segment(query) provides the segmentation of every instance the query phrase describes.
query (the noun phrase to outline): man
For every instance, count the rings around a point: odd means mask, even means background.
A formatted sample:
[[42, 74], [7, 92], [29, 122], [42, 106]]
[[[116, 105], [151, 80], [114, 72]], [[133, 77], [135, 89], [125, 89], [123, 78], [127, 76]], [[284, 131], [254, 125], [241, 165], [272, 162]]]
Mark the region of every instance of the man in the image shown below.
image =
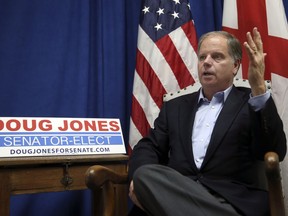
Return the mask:
[[239, 68], [242, 56], [241, 45], [234, 36], [226, 32], [211, 32], [202, 36], [199, 41], [198, 50], [198, 75], [202, 87], [198, 92], [176, 98], [164, 104], [148, 136], [140, 140], [133, 150], [129, 164], [129, 177], [131, 182], [129, 195], [133, 202], [148, 215], [161, 216], [186, 216], [190, 215], [223, 216], [230, 215], [265, 216], [269, 214], [268, 194], [258, 177], [258, 161], [263, 159], [266, 151], [276, 151], [282, 161], [286, 153], [286, 139], [283, 130], [283, 126], [270, 93], [266, 91], [264, 76], [265, 69], [263, 48], [260, 34], [255, 27], [253, 33], [247, 32], [247, 40], [244, 44], [249, 60], [248, 77], [251, 89], [233, 86], [233, 80]]

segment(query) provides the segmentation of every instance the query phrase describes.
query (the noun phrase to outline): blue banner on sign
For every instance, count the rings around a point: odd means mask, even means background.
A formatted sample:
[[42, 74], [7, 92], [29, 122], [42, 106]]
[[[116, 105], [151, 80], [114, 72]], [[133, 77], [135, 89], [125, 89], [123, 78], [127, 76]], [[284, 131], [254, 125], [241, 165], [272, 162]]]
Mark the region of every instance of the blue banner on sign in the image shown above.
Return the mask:
[[17, 133], [18, 134], [10, 133], [0, 133], [0, 146], [6, 147], [37, 146], [50, 146], [73, 145], [71, 146], [80, 145], [122, 145], [123, 141], [122, 138], [121, 133], [104, 133], [106, 134], [100, 133], [60, 133], [62, 134], [56, 133], [26, 133], [21, 134]]

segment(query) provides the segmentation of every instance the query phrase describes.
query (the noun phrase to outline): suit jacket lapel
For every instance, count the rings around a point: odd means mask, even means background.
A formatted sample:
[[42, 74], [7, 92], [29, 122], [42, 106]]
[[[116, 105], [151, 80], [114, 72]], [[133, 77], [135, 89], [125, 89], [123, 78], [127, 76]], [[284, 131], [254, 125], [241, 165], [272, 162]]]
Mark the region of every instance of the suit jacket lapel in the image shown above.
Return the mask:
[[237, 90], [237, 88], [233, 86], [232, 90], [227, 98], [221, 111], [215, 124], [215, 126], [211, 136], [210, 144], [209, 145], [202, 165], [201, 168], [202, 169], [212, 156], [214, 152], [221, 143], [223, 138], [227, 132], [231, 124], [233, 123], [234, 119], [245, 103], [247, 103], [247, 97], [245, 100], [245, 93], [242, 92]]
[[192, 166], [195, 171], [197, 170], [196, 163], [195, 165], [192, 149], [192, 136], [193, 124], [195, 117], [196, 112], [197, 110], [199, 94], [200, 90], [195, 94], [192, 94], [191, 97], [187, 97], [185, 101], [184, 102], [183, 106], [181, 105], [179, 109], [179, 116], [181, 116], [179, 119], [179, 128], [181, 128], [180, 134], [181, 134], [180, 138], [180, 142], [185, 146], [185, 153], [187, 158], [189, 159]]

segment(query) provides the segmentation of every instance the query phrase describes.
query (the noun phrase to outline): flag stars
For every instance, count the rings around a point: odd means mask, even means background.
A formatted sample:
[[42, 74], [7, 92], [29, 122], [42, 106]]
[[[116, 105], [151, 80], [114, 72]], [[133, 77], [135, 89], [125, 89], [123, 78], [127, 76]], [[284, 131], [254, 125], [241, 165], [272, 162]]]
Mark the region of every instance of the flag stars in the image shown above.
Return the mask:
[[141, 10], [145, 13], [143, 14], [145, 14], [149, 12], [150, 12], [149, 9], [151, 7], [148, 7], [144, 6], [144, 9]]
[[170, 14], [175, 18], [173, 19], [179, 18], [179, 13], [176, 13], [175, 10], [173, 14]]
[[157, 23], [155, 27], [154, 25], [154, 27], [157, 31], [162, 29], [162, 24]]
[[180, 4], [180, 0], [173, 0], [175, 4]]
[[157, 12], [156, 13], [160, 16], [162, 14], [164, 14], [164, 8], [159, 8]]

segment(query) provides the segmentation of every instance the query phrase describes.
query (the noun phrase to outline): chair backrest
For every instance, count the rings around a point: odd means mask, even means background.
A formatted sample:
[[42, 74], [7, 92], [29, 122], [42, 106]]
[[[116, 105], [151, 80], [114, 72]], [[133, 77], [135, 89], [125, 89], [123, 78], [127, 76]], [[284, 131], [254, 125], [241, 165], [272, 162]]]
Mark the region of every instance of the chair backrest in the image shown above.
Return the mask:
[[[201, 86], [202, 85], [198, 82], [195, 82], [195, 83], [180, 90], [176, 92], [164, 94], [163, 97], [163, 101], [165, 102], [177, 97], [188, 94], [198, 91]], [[233, 83], [234, 83], [235, 86], [240, 87], [245, 87], [250, 88], [250, 85], [248, 80], [244, 79], [235, 78]], [[271, 84], [270, 80], [267, 80], [265, 81], [266, 87], [269, 91], [271, 88]]]

